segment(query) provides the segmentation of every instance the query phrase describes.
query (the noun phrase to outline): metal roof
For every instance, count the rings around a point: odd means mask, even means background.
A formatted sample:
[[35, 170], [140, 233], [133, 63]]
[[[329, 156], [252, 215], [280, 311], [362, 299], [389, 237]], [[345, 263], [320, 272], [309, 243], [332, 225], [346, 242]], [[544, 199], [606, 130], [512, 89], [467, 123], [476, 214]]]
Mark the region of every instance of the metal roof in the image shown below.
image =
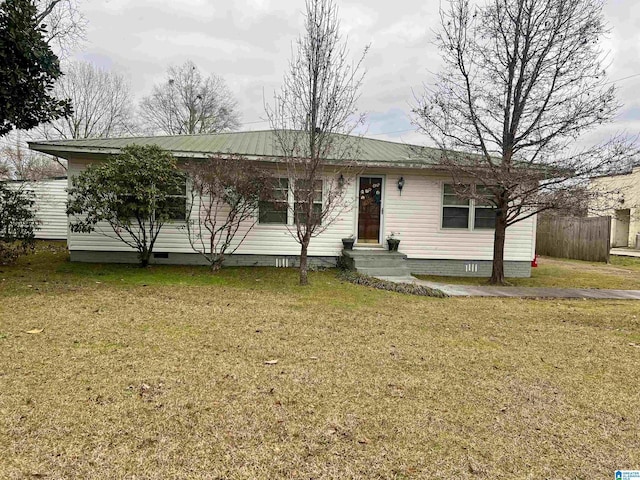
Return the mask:
[[[234, 154], [265, 161], [277, 161], [283, 157], [273, 130], [191, 135], [113, 138], [99, 138], [75, 140], [29, 141], [30, 149], [64, 158], [86, 154], [98, 155], [119, 153], [120, 149], [128, 145], [156, 145], [171, 152], [178, 158], [206, 158], [215, 154], [227, 155]], [[338, 142], [352, 148], [354, 158], [333, 158], [330, 153], [326, 159], [328, 164], [347, 161], [364, 166], [391, 166], [415, 168], [432, 167], [439, 163], [441, 154], [438, 149], [361, 137], [334, 134]]]

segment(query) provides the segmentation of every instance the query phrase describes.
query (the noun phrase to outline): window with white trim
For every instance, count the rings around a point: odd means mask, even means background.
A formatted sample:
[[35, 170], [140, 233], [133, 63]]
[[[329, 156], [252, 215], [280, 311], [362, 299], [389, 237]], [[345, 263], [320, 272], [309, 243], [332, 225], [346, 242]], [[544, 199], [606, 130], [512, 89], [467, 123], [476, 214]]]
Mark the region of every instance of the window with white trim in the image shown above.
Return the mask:
[[487, 198], [487, 200], [482, 200], [478, 199], [474, 200], [474, 216], [473, 229], [495, 229], [496, 221], [496, 210], [495, 205], [488, 200], [492, 195], [488, 187], [481, 185], [476, 185], [476, 195]]
[[[314, 216], [319, 219], [322, 213], [322, 204], [323, 184], [322, 180], [315, 180], [313, 187], [313, 194], [312, 196], [313, 200], [312, 211]], [[308, 198], [310, 193], [310, 188], [307, 181], [300, 180], [296, 180], [295, 185], [296, 192], [295, 192], [294, 197], [301, 198]], [[305, 223], [306, 215], [302, 208], [303, 204], [296, 201], [294, 208], [294, 213], [299, 220], [301, 224]]]
[[[184, 181], [171, 191], [167, 192], [162, 202], [161, 208], [168, 213], [168, 222], [185, 221], [187, 214], [187, 181], [185, 177]], [[132, 217], [132, 211], [134, 215], [141, 211], [137, 206], [140, 200], [139, 197], [133, 194], [121, 194], [117, 196], [121, 201], [121, 210], [116, 215], [122, 220]]]
[[186, 187], [186, 178], [183, 184], [177, 187], [175, 191], [170, 192], [166, 197], [166, 201], [169, 212], [169, 217], [171, 221], [182, 221], [186, 220], [187, 204]]
[[[295, 202], [294, 197], [306, 198], [309, 192], [305, 182], [297, 179], [293, 187], [299, 190], [290, 192], [290, 180], [286, 178], [279, 178], [275, 180], [273, 199], [259, 202], [259, 224], [276, 224], [289, 225], [294, 224], [295, 218], [293, 215], [299, 215], [299, 220], [304, 223], [304, 214], [301, 203]], [[313, 191], [313, 213], [319, 217], [322, 213], [323, 197], [323, 180], [318, 180], [314, 182]]]
[[269, 201], [259, 201], [259, 224], [281, 224], [286, 225], [288, 222], [288, 207], [289, 203], [288, 199], [289, 189], [289, 180], [286, 178], [276, 178], [274, 184], [273, 200]]
[[442, 226], [442, 228], [463, 229], [468, 229], [469, 227], [470, 212], [471, 208], [471, 200], [462, 198], [456, 195], [453, 185], [449, 184], [444, 184], [443, 193]]
[[[460, 198], [455, 192], [454, 186], [450, 184], [443, 184], [442, 211], [442, 229], [476, 229], [481, 230], [486, 229], [494, 229], [496, 220], [496, 210], [494, 205], [488, 200]], [[492, 194], [487, 187], [482, 185], [475, 185], [475, 194], [490, 198]]]

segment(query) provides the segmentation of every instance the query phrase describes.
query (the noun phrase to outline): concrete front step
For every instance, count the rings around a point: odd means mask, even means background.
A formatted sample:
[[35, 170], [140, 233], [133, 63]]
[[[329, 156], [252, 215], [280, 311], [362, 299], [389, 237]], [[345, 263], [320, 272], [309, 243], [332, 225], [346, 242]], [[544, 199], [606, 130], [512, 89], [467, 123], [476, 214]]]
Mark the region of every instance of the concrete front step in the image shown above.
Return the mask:
[[390, 258], [362, 259], [358, 258], [354, 261], [358, 268], [362, 267], [363, 268], [386, 267], [392, 267], [400, 265], [406, 265], [406, 259]]
[[407, 256], [400, 252], [391, 252], [387, 250], [344, 250], [343, 253], [351, 267], [360, 273], [372, 276], [406, 276], [410, 274], [406, 262]]
[[365, 275], [372, 276], [399, 277], [405, 277], [410, 275], [409, 269], [404, 266], [398, 267], [357, 267], [357, 271]]
[[401, 252], [395, 251], [390, 251], [382, 249], [376, 250], [360, 250], [357, 249], [353, 250], [343, 250], [343, 253], [348, 256], [355, 258], [368, 257], [378, 257], [382, 256], [387, 257], [397, 257], [406, 258], [406, 255]]

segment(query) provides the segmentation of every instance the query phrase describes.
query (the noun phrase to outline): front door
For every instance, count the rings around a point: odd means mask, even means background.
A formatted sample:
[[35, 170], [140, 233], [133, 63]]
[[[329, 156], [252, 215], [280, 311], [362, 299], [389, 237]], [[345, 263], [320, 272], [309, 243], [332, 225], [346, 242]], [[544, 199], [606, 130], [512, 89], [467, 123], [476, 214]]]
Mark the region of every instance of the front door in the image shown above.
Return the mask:
[[380, 233], [382, 206], [383, 177], [359, 177], [359, 184], [358, 221], [358, 243], [371, 243], [376, 244], [380, 243]]
[[621, 210], [616, 210], [614, 219], [615, 223], [613, 247], [629, 247], [630, 219], [630, 209], [623, 209]]

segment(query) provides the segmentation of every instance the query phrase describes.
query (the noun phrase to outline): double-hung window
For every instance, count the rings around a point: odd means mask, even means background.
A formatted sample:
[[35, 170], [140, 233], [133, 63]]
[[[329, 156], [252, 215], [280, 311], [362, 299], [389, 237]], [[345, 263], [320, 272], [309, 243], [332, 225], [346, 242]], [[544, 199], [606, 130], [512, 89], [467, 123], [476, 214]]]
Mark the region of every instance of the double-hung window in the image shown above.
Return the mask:
[[[474, 202], [474, 229], [495, 229], [496, 219], [496, 208], [489, 200], [477, 199]], [[481, 185], [476, 185], [476, 195], [481, 197], [490, 198], [491, 194], [490, 190], [485, 186]]]
[[323, 184], [321, 180], [314, 181], [312, 192], [309, 182], [298, 180], [295, 183], [295, 188], [294, 195], [295, 203], [294, 212], [297, 218], [300, 223], [306, 223], [306, 218], [305, 203], [306, 199], [311, 198], [312, 202], [312, 214], [314, 217], [314, 223], [319, 221], [322, 213], [322, 196]]
[[288, 211], [289, 180], [286, 178], [276, 178], [274, 184], [273, 198], [269, 201], [259, 201], [259, 224], [282, 224], [286, 225], [288, 222]]
[[471, 205], [471, 201], [468, 199], [461, 198], [456, 195], [453, 186], [445, 183], [443, 193], [442, 227], [444, 228], [468, 229], [469, 225]]
[[[286, 178], [277, 178], [274, 183], [274, 190], [272, 198], [267, 201], [260, 201], [258, 217], [260, 224], [278, 224], [289, 225], [294, 223], [296, 219], [303, 224], [306, 220], [306, 212], [304, 204], [307, 198], [311, 198], [312, 202], [312, 211], [314, 216], [319, 219], [322, 215], [323, 197], [323, 184], [322, 180], [318, 180], [313, 183], [312, 192], [308, 182], [297, 179], [290, 190], [290, 180]], [[290, 211], [294, 215], [288, 215]]]
[[[160, 211], [167, 212], [169, 221], [182, 221], [186, 220], [187, 205], [186, 182], [186, 178], [178, 185], [177, 185], [160, 198], [155, 198], [155, 208]], [[117, 202], [116, 206], [117, 217], [121, 220], [125, 220], [135, 218], [139, 216], [145, 217], [149, 215], [155, 215], [155, 211], [149, 211], [153, 206], [148, 204], [149, 200], [147, 195], [140, 196], [130, 193], [117, 194]]]
[[[496, 210], [494, 205], [487, 199], [491, 197], [491, 191], [485, 186], [480, 185], [470, 186], [466, 186], [465, 191], [469, 188], [475, 188], [475, 195], [479, 199], [474, 199], [462, 198], [456, 195], [453, 185], [449, 184], [445, 184], [443, 189], [442, 214], [442, 228], [449, 229], [494, 229], [496, 220]], [[486, 196], [487, 200], [481, 199]]]
[[186, 178], [184, 182], [166, 196], [166, 201], [169, 213], [170, 220], [177, 221], [182, 221], [186, 220], [187, 201], [186, 194]]

